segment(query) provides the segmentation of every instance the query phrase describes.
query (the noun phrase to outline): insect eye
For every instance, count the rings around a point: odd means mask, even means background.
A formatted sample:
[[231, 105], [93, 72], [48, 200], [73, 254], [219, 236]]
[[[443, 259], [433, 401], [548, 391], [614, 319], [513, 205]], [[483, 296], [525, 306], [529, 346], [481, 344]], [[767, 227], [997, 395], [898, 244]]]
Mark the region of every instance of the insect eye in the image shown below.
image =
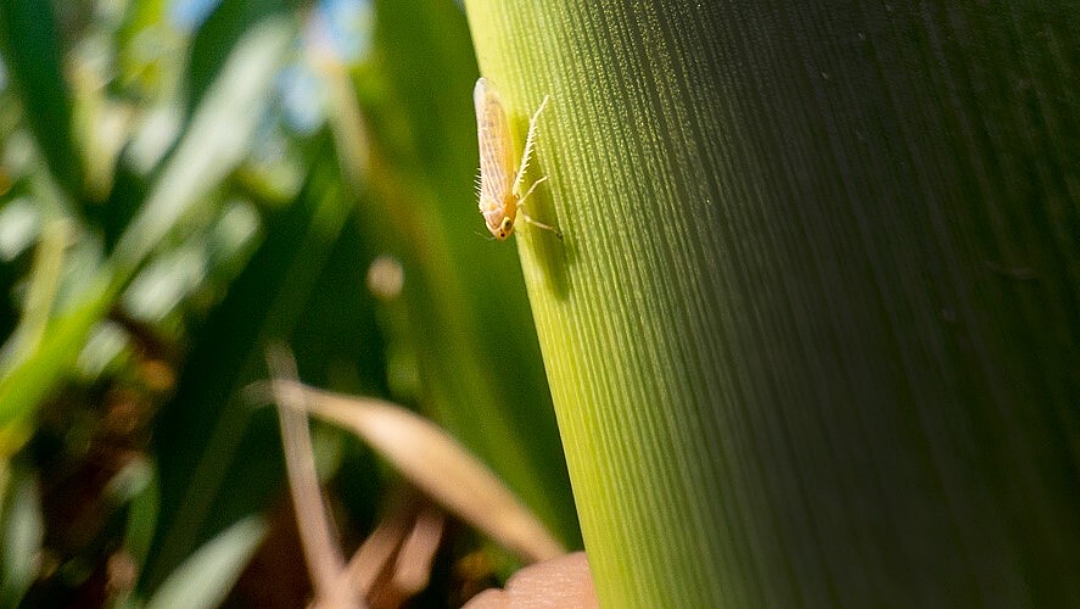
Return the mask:
[[512, 227], [513, 221], [509, 218], [504, 218], [502, 225], [502, 232], [508, 232]]

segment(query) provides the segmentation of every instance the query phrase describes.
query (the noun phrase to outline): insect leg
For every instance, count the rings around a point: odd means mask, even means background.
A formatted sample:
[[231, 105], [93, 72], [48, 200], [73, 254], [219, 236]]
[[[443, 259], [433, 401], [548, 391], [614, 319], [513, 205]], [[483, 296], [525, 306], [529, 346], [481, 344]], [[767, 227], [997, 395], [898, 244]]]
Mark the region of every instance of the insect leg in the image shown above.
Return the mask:
[[532, 218], [522, 210], [519, 215], [529, 224], [552, 232], [559, 240], [563, 239], [563, 235], [562, 232], [553, 226], [541, 222]]
[[524, 210], [526, 200], [530, 194], [534, 191], [537, 186], [547, 180], [547, 175], [534, 182], [525, 194], [519, 199], [518, 204], [519, 212], [526, 222], [541, 228], [549, 230], [555, 234], [555, 236], [561, 240], [563, 237], [562, 232], [552, 226], [533, 219]]
[[545, 176], [536, 180], [530, 187], [526, 192], [518, 201], [518, 206], [522, 208], [525, 204], [526, 200], [532, 193], [536, 188], [539, 185], [547, 180], [549, 176]]
[[530, 160], [535, 140], [538, 117], [547, 105], [550, 96], [546, 95], [542, 102], [530, 119], [524, 148], [521, 161], [511, 192], [518, 193]]

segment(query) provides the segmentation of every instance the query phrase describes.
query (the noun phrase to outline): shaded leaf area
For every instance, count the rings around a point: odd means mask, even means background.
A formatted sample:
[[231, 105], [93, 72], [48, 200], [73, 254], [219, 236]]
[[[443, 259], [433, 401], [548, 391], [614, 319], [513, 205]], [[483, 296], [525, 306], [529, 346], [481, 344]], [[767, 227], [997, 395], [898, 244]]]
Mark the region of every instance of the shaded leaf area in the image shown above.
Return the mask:
[[613, 606], [1060, 605], [1077, 596], [1080, 466], [1077, 358], [1080, 354], [1078, 198], [1080, 14], [1066, 2], [966, 6], [751, 2], [651, 5], [568, 1], [529, 8], [475, 0], [467, 4], [483, 72], [500, 84], [514, 114], [522, 118], [549, 92], [551, 113], [541, 121], [537, 166], [551, 178], [551, 213], [567, 238], [559, 245], [531, 235], [518, 240], [600, 600]]

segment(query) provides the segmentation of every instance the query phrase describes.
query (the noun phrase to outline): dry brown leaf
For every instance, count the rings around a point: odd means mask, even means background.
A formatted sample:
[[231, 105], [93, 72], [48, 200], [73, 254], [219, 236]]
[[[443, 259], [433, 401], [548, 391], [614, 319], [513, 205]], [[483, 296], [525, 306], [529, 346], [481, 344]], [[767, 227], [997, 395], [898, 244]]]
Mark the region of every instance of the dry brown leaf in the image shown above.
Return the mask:
[[[365, 606], [352, 586], [332, 528], [319, 486], [307, 417], [303, 411], [279, 405], [278, 410], [288, 479], [297, 521], [298, 532], [310, 573], [315, 595], [312, 606], [330, 609], [341, 609]], [[281, 347], [268, 351], [268, 360], [275, 378], [295, 378], [295, 364], [290, 354]], [[276, 382], [273, 386], [278, 404], [303, 402], [304, 394], [291, 385]]]
[[413, 484], [460, 518], [485, 533], [524, 560], [531, 562], [549, 559], [565, 553], [565, 549], [543, 525], [489, 469], [444, 431], [429, 421], [397, 405], [369, 398], [356, 398], [310, 388], [294, 381], [280, 379], [273, 382], [275, 394], [284, 398], [283, 405], [309, 413], [352, 430], [388, 461]]

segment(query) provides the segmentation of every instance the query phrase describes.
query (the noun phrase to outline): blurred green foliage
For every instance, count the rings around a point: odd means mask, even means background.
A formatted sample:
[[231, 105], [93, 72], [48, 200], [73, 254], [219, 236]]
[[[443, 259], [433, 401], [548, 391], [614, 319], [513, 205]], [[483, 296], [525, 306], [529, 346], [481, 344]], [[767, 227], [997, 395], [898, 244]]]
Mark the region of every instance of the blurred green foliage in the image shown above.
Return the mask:
[[[477, 72], [461, 6], [447, 0], [410, 3], [333, 0], [314, 4], [268, 0], [48, 2], [0, 0], [0, 330], [6, 338], [0, 356], [1, 595], [5, 605], [101, 604], [120, 601], [165, 603], [211, 571], [221, 574], [193, 604], [219, 603], [268, 529], [257, 517], [285, 499], [280, 443], [274, 414], [245, 398], [244, 388], [266, 376], [262, 352], [269, 341], [285, 341], [297, 352], [301, 377], [314, 386], [393, 399], [433, 416], [480, 456], [572, 547], [580, 540], [543, 368], [515, 251], [477, 235], [482, 224], [474, 206], [476, 146], [470, 94]], [[315, 434], [327, 449], [326, 476], [339, 479], [343, 531], [356, 540], [368, 532], [391, 477], [364, 448], [335, 430]], [[467, 537], [459, 552], [476, 547]]]

